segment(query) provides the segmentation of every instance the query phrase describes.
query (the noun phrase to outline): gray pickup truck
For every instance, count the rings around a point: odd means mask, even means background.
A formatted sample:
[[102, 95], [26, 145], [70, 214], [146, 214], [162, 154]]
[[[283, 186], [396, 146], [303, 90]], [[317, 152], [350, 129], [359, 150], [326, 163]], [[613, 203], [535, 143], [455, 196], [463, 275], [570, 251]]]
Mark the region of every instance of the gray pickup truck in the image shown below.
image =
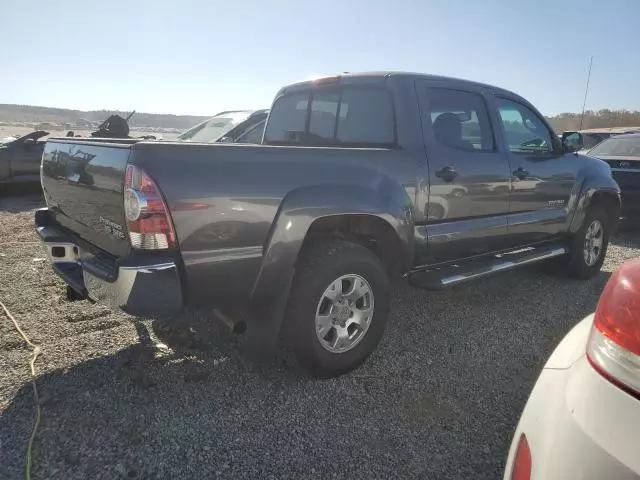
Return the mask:
[[620, 192], [607, 163], [569, 151], [534, 107], [520, 96], [499, 88], [463, 80], [408, 73], [343, 74], [290, 85], [280, 90], [272, 105], [261, 145], [205, 144], [93, 139], [51, 139], [46, 145], [42, 163], [42, 183], [48, 207], [36, 212], [36, 230], [46, 246], [55, 271], [68, 283], [70, 296], [104, 302], [138, 316], [174, 315], [185, 307], [219, 312], [241, 330], [250, 348], [269, 349], [280, 340], [294, 350], [302, 364], [317, 377], [335, 376], [353, 369], [375, 349], [381, 338], [389, 314], [392, 278], [401, 276], [420, 288], [438, 289], [535, 262], [547, 262], [551, 269], [585, 280], [599, 273], [620, 209]]

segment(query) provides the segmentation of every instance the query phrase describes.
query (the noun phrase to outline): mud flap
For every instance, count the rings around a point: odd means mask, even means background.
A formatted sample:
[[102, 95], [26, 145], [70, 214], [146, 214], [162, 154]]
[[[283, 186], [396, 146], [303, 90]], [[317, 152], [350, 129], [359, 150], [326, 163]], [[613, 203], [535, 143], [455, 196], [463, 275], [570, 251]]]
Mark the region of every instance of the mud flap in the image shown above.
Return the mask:
[[289, 275], [286, 283], [283, 287], [279, 296], [274, 302], [257, 306], [252, 309], [252, 318], [247, 327], [243, 344], [243, 348], [248, 356], [255, 360], [261, 360], [271, 356], [275, 353], [280, 336], [281, 329], [286, 311], [292, 279], [294, 275]]

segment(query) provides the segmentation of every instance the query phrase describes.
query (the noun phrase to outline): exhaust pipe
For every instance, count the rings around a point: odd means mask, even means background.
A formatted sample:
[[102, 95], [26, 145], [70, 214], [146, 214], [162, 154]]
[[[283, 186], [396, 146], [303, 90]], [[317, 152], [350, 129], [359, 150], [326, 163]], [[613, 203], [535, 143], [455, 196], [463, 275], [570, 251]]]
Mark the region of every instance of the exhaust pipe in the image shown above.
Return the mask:
[[222, 312], [218, 309], [214, 309], [213, 312], [217, 319], [231, 330], [235, 334], [243, 334], [246, 330], [246, 322], [242, 321], [237, 321], [228, 316]]

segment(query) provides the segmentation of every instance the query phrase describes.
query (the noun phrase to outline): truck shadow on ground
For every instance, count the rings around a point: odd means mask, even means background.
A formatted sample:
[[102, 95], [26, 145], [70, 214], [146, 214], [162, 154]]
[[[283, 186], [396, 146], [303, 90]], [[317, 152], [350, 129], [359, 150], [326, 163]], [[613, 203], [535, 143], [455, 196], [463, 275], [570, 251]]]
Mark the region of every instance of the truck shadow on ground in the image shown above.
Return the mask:
[[631, 222], [627, 223], [624, 223], [619, 226], [615, 235], [611, 238], [610, 243], [619, 246], [631, 248], [640, 248], [640, 225]]
[[38, 208], [45, 207], [45, 201], [40, 186], [36, 187], [23, 187], [27, 190], [21, 190], [19, 196], [12, 190], [18, 187], [11, 186], [11, 189], [7, 191], [8, 186], [0, 185], [0, 212], [5, 211], [5, 212], [14, 213], [26, 212]]
[[[544, 275], [533, 269], [507, 274], [437, 294], [397, 286], [392, 313], [383, 343], [366, 363], [350, 375], [319, 382], [304, 375], [288, 354], [278, 354], [275, 359], [256, 364], [239, 354], [240, 343], [224, 327], [203, 317], [135, 322], [140, 341], [110, 355], [87, 360], [40, 376], [37, 381], [43, 398], [43, 422], [34, 449], [34, 478], [314, 478], [497, 478], [501, 473], [513, 430], [538, 372], [558, 341], [577, 322], [592, 311], [609, 274], [604, 272], [590, 282], [581, 283]], [[31, 384], [24, 383], [0, 418], [1, 479], [21, 478], [25, 447], [35, 417]]]

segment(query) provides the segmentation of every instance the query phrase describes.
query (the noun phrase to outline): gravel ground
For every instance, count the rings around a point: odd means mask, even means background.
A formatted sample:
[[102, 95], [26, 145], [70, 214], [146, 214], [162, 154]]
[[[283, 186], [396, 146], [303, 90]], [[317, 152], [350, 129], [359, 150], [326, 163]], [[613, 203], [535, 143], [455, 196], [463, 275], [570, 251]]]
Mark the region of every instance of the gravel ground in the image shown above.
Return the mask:
[[[578, 321], [593, 310], [607, 277], [622, 261], [639, 256], [640, 236], [627, 233], [614, 238], [602, 275], [585, 284], [547, 276], [534, 269], [513, 272], [437, 294], [399, 286], [384, 341], [368, 361], [352, 374], [328, 381], [311, 380], [284, 354], [265, 364], [254, 364], [240, 355], [238, 341], [218, 323], [188, 315], [171, 321], [148, 320], [140, 321], [98, 305], [63, 300], [63, 285], [51, 272], [33, 232], [33, 211], [42, 199], [32, 196], [0, 198], [0, 299], [9, 307], [30, 337], [44, 348], [37, 366], [43, 406], [43, 421], [34, 449], [34, 478], [86, 479], [143, 478], [500, 478], [513, 429], [537, 374], [556, 343]], [[4, 316], [0, 320], [0, 479], [20, 478], [35, 412], [27, 365], [30, 353]]]

